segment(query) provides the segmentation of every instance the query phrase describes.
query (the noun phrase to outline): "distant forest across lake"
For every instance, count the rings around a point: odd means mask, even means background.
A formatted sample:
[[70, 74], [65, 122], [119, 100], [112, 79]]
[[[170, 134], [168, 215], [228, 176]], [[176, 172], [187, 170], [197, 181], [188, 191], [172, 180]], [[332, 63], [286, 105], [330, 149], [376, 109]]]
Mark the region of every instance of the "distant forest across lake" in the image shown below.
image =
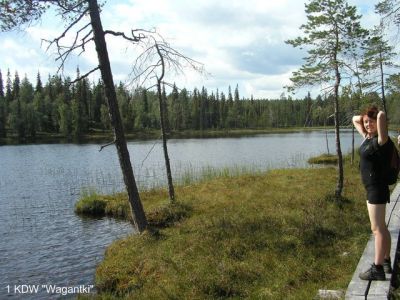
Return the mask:
[[[71, 84], [71, 79], [56, 75], [50, 76], [44, 85], [38, 72], [36, 83], [32, 84], [26, 76], [21, 80], [17, 71], [12, 77], [8, 69], [4, 85], [2, 73], [0, 69], [0, 138], [11, 136], [21, 139], [34, 138], [39, 133], [59, 134], [66, 137], [79, 137], [95, 131], [107, 131], [111, 128], [102, 81], [91, 82], [86, 78]], [[164, 90], [165, 108], [167, 115], [167, 127], [168, 131], [235, 129], [252, 129], [334, 125], [332, 116], [334, 109], [332, 98], [319, 96], [311, 98], [310, 94], [302, 99], [293, 99], [284, 94], [278, 99], [265, 99], [241, 98], [238, 85], [232, 92], [230, 85], [227, 94], [217, 91], [208, 91], [205, 87], [191, 91], [174, 86], [168, 94]], [[160, 128], [158, 99], [155, 92], [141, 88], [132, 90], [119, 83], [117, 87], [117, 97], [124, 128], [127, 133], [142, 130]], [[342, 88], [340, 100], [340, 125], [350, 125], [351, 116], [367, 104], [372, 103], [381, 104], [380, 95], [374, 91], [363, 95], [352, 92], [351, 86]], [[391, 84], [388, 88], [389, 93], [386, 95], [389, 119], [392, 124], [400, 124], [400, 109], [399, 100], [400, 92], [399, 75], [392, 75], [387, 82]]]

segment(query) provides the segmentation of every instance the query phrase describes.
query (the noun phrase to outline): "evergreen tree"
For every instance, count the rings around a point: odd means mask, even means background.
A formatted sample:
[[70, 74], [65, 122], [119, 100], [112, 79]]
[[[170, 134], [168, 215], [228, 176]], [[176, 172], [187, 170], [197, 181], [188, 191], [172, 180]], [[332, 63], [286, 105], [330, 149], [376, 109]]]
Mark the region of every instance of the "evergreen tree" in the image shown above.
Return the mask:
[[0, 98], [4, 98], [5, 94], [4, 96], [4, 88], [2, 74], [0, 69]]
[[16, 133], [19, 140], [22, 141], [25, 139], [25, 123], [23, 119], [23, 114], [22, 110], [23, 110], [20, 99], [18, 98], [10, 104], [10, 114], [9, 112], [10, 127], [13, 132]]
[[49, 132], [57, 132], [57, 124], [58, 124], [56, 115], [54, 114], [55, 108], [55, 106], [52, 99], [49, 95], [45, 95], [44, 100], [44, 113], [42, 116], [43, 120], [39, 123], [43, 123], [44, 131]]
[[7, 120], [6, 111], [6, 105], [4, 91], [3, 80], [1, 70], [0, 71], [0, 138], [2, 138], [6, 137], [6, 118]]
[[179, 129], [189, 129], [189, 128], [191, 121], [190, 108], [188, 92], [185, 88], [180, 91], [179, 96], [180, 109], [181, 111], [180, 113], [182, 120], [181, 120]]
[[35, 93], [33, 100], [33, 105], [34, 109], [36, 112], [38, 120], [38, 128], [36, 128], [40, 131], [46, 131], [46, 121], [45, 123], [46, 116], [46, 112], [45, 107], [43, 94], [36, 92]]
[[41, 94], [43, 93], [43, 87], [41, 79], [40, 72], [38, 72], [37, 75], [37, 79], [36, 83], [35, 92]]
[[39, 123], [39, 121], [37, 113], [32, 102], [28, 103], [24, 103], [24, 114], [25, 128], [27, 136], [34, 139], [36, 137], [36, 133], [38, 129]]
[[137, 99], [135, 123], [135, 128], [142, 129], [150, 128], [151, 127], [151, 123], [149, 119], [149, 111], [148, 94], [146, 89], [139, 89], [137, 95]]
[[117, 98], [120, 111], [120, 113], [124, 130], [130, 132], [133, 128], [135, 123], [135, 119], [133, 113], [133, 108], [130, 102], [129, 96], [122, 83], [120, 83], [117, 89]]
[[200, 102], [198, 90], [195, 88], [193, 92], [191, 110], [191, 128], [195, 130], [199, 130], [200, 128]]
[[8, 105], [10, 104], [13, 99], [12, 92], [12, 85], [10, 72], [9, 68], [7, 73], [6, 88], [6, 93], [5, 97], [6, 103], [6, 109], [8, 109]]
[[199, 125], [201, 130], [205, 130], [205, 129], [209, 128], [208, 106], [208, 93], [204, 86], [203, 85], [202, 90], [199, 98], [200, 102], [200, 106], [199, 113], [200, 113], [199, 118]]
[[31, 103], [33, 100], [34, 94], [34, 90], [32, 85], [27, 78], [25, 76], [21, 83], [19, 89], [18, 87], [19, 92], [18, 92], [20, 100], [24, 103]]
[[6, 137], [6, 122], [5, 105], [5, 99], [4, 97], [0, 97], [0, 138], [2, 138]]
[[378, 28], [373, 31], [374, 35], [367, 40], [366, 47], [364, 55], [364, 59], [360, 67], [364, 72], [372, 74], [371, 80], [367, 83], [369, 87], [380, 87], [381, 93], [381, 97], [385, 113], [387, 114], [387, 111], [385, 95], [385, 75], [384, 68], [390, 67], [388, 68], [398, 67], [393, 62], [397, 55], [395, 52], [393, 52], [394, 47], [390, 46], [387, 41], [383, 40], [382, 33], [383, 35], [382, 29]]
[[169, 101], [169, 108], [170, 106], [169, 115], [169, 123], [171, 127], [172, 130], [180, 130], [182, 127], [182, 120], [183, 116], [182, 115], [181, 104], [179, 100], [179, 95], [178, 90], [175, 84], [174, 83], [170, 96], [168, 97]]
[[94, 86], [93, 91], [92, 97], [93, 101], [92, 111], [91, 115], [94, 122], [99, 123], [101, 122], [101, 106], [105, 103], [104, 88], [101, 81], [99, 79], [98, 84]]
[[227, 107], [225, 94], [222, 91], [220, 98], [221, 96], [219, 111], [219, 127], [222, 128], [227, 128], [227, 123], [226, 123], [228, 107]]
[[34, 89], [32, 85], [29, 81], [26, 76], [25, 76], [21, 83], [20, 88], [19, 95], [19, 99], [21, 107], [21, 124], [20, 126], [24, 128], [18, 130], [22, 130], [27, 137], [36, 137], [36, 132], [39, 126], [38, 123], [38, 117], [35, 109], [33, 104], [34, 94]]
[[[83, 115], [82, 110], [83, 112], [82, 105], [78, 99], [73, 99], [71, 103], [71, 123], [72, 135], [76, 138], [80, 138], [85, 132]], [[65, 109], [61, 111], [64, 115], [59, 114], [61, 118], [65, 118], [66, 121], [67, 119], [67, 115], [68, 111], [65, 107]], [[66, 132], [66, 128], [64, 127], [63, 126], [64, 133]]]
[[73, 117], [71, 107], [61, 99], [61, 100], [58, 101], [59, 105], [58, 107], [59, 119], [59, 126], [60, 134], [61, 132], [64, 136], [69, 137], [73, 134], [73, 130], [75, 130], [74, 134], [78, 134], [79, 135], [80, 134], [76, 132], [78, 124], [73, 124]]
[[12, 88], [12, 98], [13, 100], [17, 100], [19, 96], [20, 86], [20, 79], [17, 71], [16, 70], [15, 75]]
[[[74, 91], [76, 93], [72, 96], [79, 104], [80, 122], [81, 127], [82, 125], [82, 133], [86, 132], [88, 128], [88, 125], [91, 119], [91, 116], [89, 115], [90, 109], [89, 104], [90, 106], [91, 91], [90, 93], [89, 84], [87, 78], [83, 78], [76, 83]], [[80, 72], [78, 67], [77, 69], [77, 78], [81, 77], [80, 76]]]
[[244, 113], [243, 109], [239, 96], [239, 90], [238, 85], [237, 83], [234, 93], [234, 110], [233, 114], [236, 114], [236, 118], [235, 125], [236, 128], [242, 128], [244, 124]]
[[388, 26], [390, 29], [391, 25], [393, 25], [398, 28], [394, 28], [396, 29], [397, 36], [398, 34], [398, 29], [400, 25], [400, 1], [398, 0], [381, 0], [375, 7], [376, 12], [381, 15], [381, 20], [382, 24]]
[[228, 128], [236, 128], [236, 119], [237, 115], [236, 106], [234, 106], [233, 98], [231, 90], [231, 86], [229, 86], [228, 91], [228, 98], [226, 104], [227, 115], [226, 118], [226, 125], [224, 125]]
[[102, 128], [103, 130], [107, 130], [111, 128], [110, 118], [109, 115], [109, 111], [106, 105], [107, 104], [101, 104], [100, 110], [101, 122]]
[[295, 47], [308, 47], [308, 56], [300, 70], [293, 73], [291, 88], [298, 88], [309, 85], [313, 85], [328, 84], [332, 86], [332, 94], [334, 98], [335, 106], [335, 122], [336, 150], [338, 158], [338, 179], [335, 194], [337, 197], [341, 197], [343, 186], [343, 162], [340, 142], [339, 123], [339, 89], [344, 66], [348, 65], [349, 57], [356, 53], [358, 42], [364, 38], [367, 32], [361, 28], [360, 22], [361, 16], [356, 14], [356, 8], [348, 4], [346, 0], [311, 0], [306, 6], [307, 23], [300, 27], [303, 31], [306, 37], [300, 37], [286, 42]]
[[162, 92], [162, 106], [164, 111], [164, 115], [165, 119], [164, 118], [165, 126], [165, 130], [166, 134], [169, 134], [171, 130], [171, 127], [169, 122], [169, 118], [170, 110], [168, 105], [166, 92], [165, 89], [165, 85], [163, 85]]

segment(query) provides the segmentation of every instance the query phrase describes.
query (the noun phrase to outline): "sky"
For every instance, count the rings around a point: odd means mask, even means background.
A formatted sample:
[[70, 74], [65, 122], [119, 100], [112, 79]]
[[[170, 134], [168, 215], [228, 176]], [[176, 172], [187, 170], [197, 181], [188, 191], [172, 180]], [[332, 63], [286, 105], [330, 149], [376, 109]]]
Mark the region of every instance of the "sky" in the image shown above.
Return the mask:
[[[304, 1], [294, 0], [282, 0], [278, 1], [266, 0], [167, 0], [107, 0], [101, 15], [104, 29], [128, 33], [133, 29], [156, 30], [171, 46], [182, 54], [203, 64], [205, 73], [201, 74], [189, 68], [184, 68], [182, 74], [169, 73], [167, 80], [181, 88], [192, 90], [195, 86], [200, 89], [204, 86], [209, 92], [218, 90], [227, 93], [229, 85], [233, 89], [238, 85], [240, 97], [259, 99], [263, 98], [276, 99], [287, 93], [284, 87], [290, 84], [291, 73], [301, 66], [306, 53], [285, 43], [285, 41], [301, 35], [300, 26], [306, 22]], [[8, 68], [13, 79], [16, 70], [21, 78], [25, 76], [35, 85], [37, 72], [40, 72], [42, 81], [46, 82], [49, 75], [55, 75], [60, 61], [55, 61], [56, 55], [55, 47], [48, 48], [42, 40], [58, 37], [66, 26], [52, 10], [43, 16], [41, 21], [21, 32], [13, 31], [0, 34], [0, 68], [4, 81]], [[130, 83], [132, 78], [131, 73], [136, 58], [140, 50], [120, 38], [107, 36], [107, 44], [115, 82]], [[61, 75], [75, 78], [78, 65], [82, 75], [97, 65], [97, 57], [94, 47], [87, 47], [80, 56], [73, 56], [66, 63]], [[378, 24], [379, 20], [373, 9], [378, 0], [348, 0], [349, 4], [355, 5], [362, 16], [362, 24], [368, 28]], [[97, 81], [99, 74], [95, 72], [88, 77], [92, 81]], [[308, 90], [303, 90], [292, 96], [302, 98]], [[72, 40], [73, 36], [69, 35], [65, 39], [65, 43]], [[314, 89], [311, 96], [315, 96], [320, 92]]]

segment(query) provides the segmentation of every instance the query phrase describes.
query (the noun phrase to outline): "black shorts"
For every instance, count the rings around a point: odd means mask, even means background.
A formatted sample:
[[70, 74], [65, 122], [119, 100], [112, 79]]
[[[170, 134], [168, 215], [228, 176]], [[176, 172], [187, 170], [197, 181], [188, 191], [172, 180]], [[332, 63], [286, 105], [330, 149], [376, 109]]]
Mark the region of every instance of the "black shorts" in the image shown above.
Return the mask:
[[369, 185], [367, 186], [366, 187], [367, 195], [367, 199], [368, 203], [373, 204], [385, 204], [390, 202], [390, 194], [389, 187], [386, 185]]

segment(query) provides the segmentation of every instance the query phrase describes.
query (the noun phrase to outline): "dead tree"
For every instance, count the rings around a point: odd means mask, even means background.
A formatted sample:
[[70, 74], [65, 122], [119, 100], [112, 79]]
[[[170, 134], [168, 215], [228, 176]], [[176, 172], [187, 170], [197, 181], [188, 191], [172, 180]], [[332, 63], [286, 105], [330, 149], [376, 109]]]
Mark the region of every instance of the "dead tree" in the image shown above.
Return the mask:
[[[140, 233], [147, 228], [147, 222], [133, 172], [120, 115], [117, 100], [105, 37], [106, 34], [122, 37], [129, 40], [134, 43], [138, 43], [143, 36], [135, 35], [135, 31], [132, 31], [131, 36], [127, 36], [123, 33], [103, 29], [97, 0], [33, 0], [29, 1], [19, 0], [10, 1], [6, 0], [1, 2], [0, 7], [0, 27], [2, 31], [11, 30], [33, 22], [39, 20], [44, 11], [49, 8], [50, 4], [56, 7], [60, 16], [69, 23], [63, 33], [58, 37], [52, 40], [48, 40], [49, 48], [52, 46], [57, 46], [57, 54], [56, 61], [60, 62], [58, 71], [63, 70], [64, 65], [71, 54], [80, 51], [79, 55], [85, 51], [86, 47], [90, 42], [94, 42], [98, 58], [99, 65], [78, 78], [74, 82], [88, 76], [95, 71], [100, 70], [102, 79], [104, 83], [110, 118], [114, 133], [114, 143], [117, 149], [121, 169], [129, 200], [133, 223], [136, 228]], [[72, 44], [66, 46], [61, 44], [68, 33], [78, 26], [80, 26], [76, 31], [75, 37]], [[86, 16], [90, 16], [90, 22], [85, 22]]]
[[172, 84], [165, 81], [166, 72], [171, 70], [178, 74], [183, 72], [183, 68], [186, 66], [204, 75], [203, 65], [200, 63], [183, 55], [173, 48], [155, 31], [142, 31], [140, 36], [147, 36], [140, 41], [144, 50], [142, 54], [136, 60], [132, 74], [133, 78], [131, 84], [136, 83], [137, 86], [143, 86], [150, 83], [149, 89], [156, 88], [159, 101], [160, 123], [164, 157], [166, 169], [169, 193], [170, 201], [175, 202], [175, 194], [173, 182], [167, 143], [166, 122], [166, 113], [165, 115], [166, 100], [163, 94], [162, 89], [165, 85], [172, 86]]
[[164, 158], [166, 167], [167, 178], [168, 182], [169, 196], [171, 201], [175, 201], [175, 194], [174, 187], [172, 179], [172, 174], [170, 165], [170, 161], [168, 153], [165, 120], [166, 116], [165, 111], [166, 113], [166, 106], [165, 99], [163, 95], [161, 87], [165, 72], [165, 67], [164, 58], [160, 51], [160, 47], [156, 44], [157, 53], [159, 54], [161, 65], [162, 71], [160, 77], [156, 77], [157, 83], [157, 93], [159, 101], [160, 121], [161, 128], [161, 132], [163, 147]]

